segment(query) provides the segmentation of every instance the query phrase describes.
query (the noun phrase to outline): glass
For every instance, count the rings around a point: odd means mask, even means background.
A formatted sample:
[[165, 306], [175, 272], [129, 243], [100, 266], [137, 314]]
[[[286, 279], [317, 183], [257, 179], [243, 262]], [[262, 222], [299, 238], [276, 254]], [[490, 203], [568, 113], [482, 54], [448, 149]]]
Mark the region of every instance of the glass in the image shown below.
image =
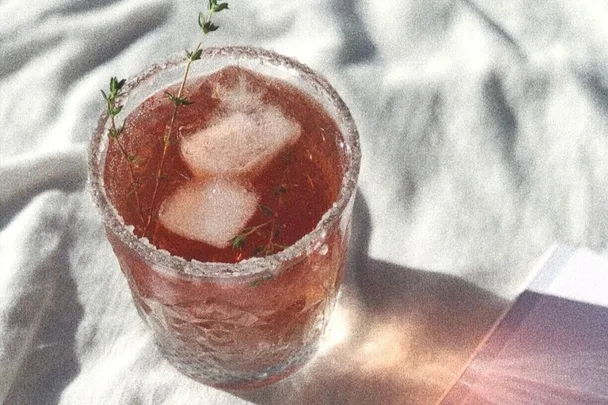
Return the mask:
[[[340, 129], [343, 138], [337, 141], [342, 167], [336, 169], [344, 175], [338, 197], [313, 230], [294, 244], [271, 256], [251, 258], [235, 264], [189, 261], [153, 247], [145, 238], [138, 238], [133, 232], [133, 227], [127, 226], [110, 202], [104, 186], [104, 165], [108, 142], [106, 132], [109, 124], [107, 114], [102, 114], [91, 142], [89, 154], [89, 179], [94, 200], [101, 212], [107, 236], [130, 287], [137, 310], [150, 327], [162, 354], [181, 372], [205, 384], [228, 389], [255, 387], [281, 379], [297, 370], [313, 357], [335, 302], [344, 271], [351, 216], [360, 161], [360, 149], [356, 126], [345, 104], [328, 82], [305, 66], [289, 58], [264, 50], [246, 47], [226, 47], [205, 49], [200, 60], [192, 65], [191, 77], [209, 74], [227, 65], [237, 65], [288, 82], [321, 104]], [[179, 81], [183, 73], [184, 61], [169, 61], [150, 68], [127, 82], [124, 88], [123, 112], [127, 114], [143, 101], [159, 90]]]

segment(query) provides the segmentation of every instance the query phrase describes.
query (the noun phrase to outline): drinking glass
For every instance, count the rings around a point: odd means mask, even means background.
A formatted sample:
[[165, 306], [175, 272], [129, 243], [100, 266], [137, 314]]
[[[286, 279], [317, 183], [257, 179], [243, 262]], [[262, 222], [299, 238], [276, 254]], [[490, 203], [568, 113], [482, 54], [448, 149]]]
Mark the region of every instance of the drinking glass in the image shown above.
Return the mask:
[[[147, 239], [137, 237], [112, 205], [104, 185], [104, 165], [108, 144], [107, 130], [110, 124], [107, 113], [102, 114], [90, 144], [89, 157], [89, 180], [95, 202], [100, 211], [107, 236], [129, 285], [138, 312], [151, 329], [160, 351], [176, 369], [196, 380], [209, 385], [229, 389], [255, 387], [275, 381], [293, 373], [313, 357], [335, 302], [344, 270], [352, 209], [360, 163], [360, 150], [357, 129], [349, 111], [340, 97], [325, 79], [297, 61], [266, 50], [248, 47], [205, 48], [200, 60], [192, 64], [191, 77], [206, 75], [228, 65], [237, 65], [290, 83], [321, 104], [338, 126], [342, 137], [335, 142], [340, 154], [340, 166], [334, 169], [343, 176], [337, 199], [312, 231], [279, 253], [264, 257], [255, 257], [234, 264], [186, 260], [154, 247]], [[151, 67], [127, 82], [123, 89], [123, 112], [128, 113], [153, 94], [180, 81], [185, 61], [170, 60]]]

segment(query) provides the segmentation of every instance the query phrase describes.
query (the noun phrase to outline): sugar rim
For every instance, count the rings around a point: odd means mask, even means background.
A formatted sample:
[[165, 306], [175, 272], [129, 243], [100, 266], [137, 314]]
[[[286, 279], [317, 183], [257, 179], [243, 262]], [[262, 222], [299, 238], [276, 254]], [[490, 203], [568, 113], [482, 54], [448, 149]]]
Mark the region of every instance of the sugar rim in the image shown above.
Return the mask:
[[[323, 244], [327, 231], [339, 221], [355, 190], [360, 167], [361, 156], [358, 131], [349, 109], [328, 81], [307, 66], [291, 58], [260, 48], [236, 46], [232, 47], [212, 47], [204, 49], [201, 56], [202, 60], [210, 60], [216, 57], [231, 58], [236, 61], [245, 59], [254, 60], [262, 64], [269, 64], [275, 67], [284, 67], [296, 73], [307, 83], [312, 85], [315, 90], [328, 97], [326, 101], [332, 104], [340, 121], [344, 143], [347, 169], [342, 179], [342, 185], [337, 199], [312, 231], [287, 248], [275, 254], [259, 258], [250, 258], [237, 263], [205, 262], [184, 259], [152, 245], [147, 238], [138, 238], [133, 232], [133, 227], [125, 224], [106, 194], [103, 182], [103, 169], [106, 143], [105, 128], [108, 117], [105, 111], [101, 114], [89, 147], [88, 166], [88, 181], [93, 198], [102, 215], [104, 225], [123, 243], [143, 258], [146, 262], [154, 264], [153, 268], [167, 272], [175, 276], [229, 280], [240, 280], [262, 275], [274, 274], [302, 260], [309, 252], [319, 249]], [[182, 56], [151, 66], [139, 74], [128, 79], [123, 89], [125, 96], [147, 79], [158, 73], [185, 64]]]

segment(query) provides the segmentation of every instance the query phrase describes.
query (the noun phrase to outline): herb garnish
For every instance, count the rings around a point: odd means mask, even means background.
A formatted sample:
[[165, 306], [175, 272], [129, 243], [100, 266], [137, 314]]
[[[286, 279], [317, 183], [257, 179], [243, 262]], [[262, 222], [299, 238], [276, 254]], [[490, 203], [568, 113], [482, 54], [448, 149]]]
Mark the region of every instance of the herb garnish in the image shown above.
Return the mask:
[[[116, 142], [123, 157], [129, 165], [129, 174], [132, 188], [140, 218], [145, 224], [143, 236], [146, 236], [155, 217], [157, 195], [160, 182], [163, 177], [163, 168], [167, 153], [171, 143], [172, 135], [179, 107], [193, 104], [183, 94], [192, 63], [202, 58], [202, 39], [192, 51], [186, 50], [186, 58], [187, 62], [180, 86], [177, 94], [165, 92], [168, 98], [174, 105], [172, 114], [163, 137], [163, 149], [155, 179], [155, 183], [146, 220], [144, 222], [144, 212], [139, 197], [139, 182], [134, 175], [134, 166], [137, 166], [137, 156], [129, 154], [120, 138], [124, 128], [124, 123], [117, 127], [116, 118], [124, 106], [116, 100], [122, 95], [120, 91], [125, 83], [125, 79], [119, 80], [112, 76], [110, 82], [110, 88], [108, 94], [102, 90], [102, 94], [106, 102], [107, 112], [110, 119], [110, 127], [107, 134], [110, 139]], [[228, 3], [215, 0], [209, 0], [206, 13], [199, 12], [198, 24], [204, 36], [220, 28], [212, 20], [213, 15], [229, 8]]]
[[254, 233], [259, 234], [263, 231], [268, 232], [268, 241], [264, 245], [256, 247], [253, 251], [253, 256], [266, 256], [275, 253], [287, 247], [287, 246], [275, 242], [275, 240], [279, 235], [279, 227], [277, 221], [277, 214], [270, 208], [262, 204], [258, 204], [258, 208], [262, 213], [271, 218], [268, 220], [255, 226], [247, 227], [230, 241], [233, 249], [238, 250], [242, 250], [245, 246], [248, 237]]

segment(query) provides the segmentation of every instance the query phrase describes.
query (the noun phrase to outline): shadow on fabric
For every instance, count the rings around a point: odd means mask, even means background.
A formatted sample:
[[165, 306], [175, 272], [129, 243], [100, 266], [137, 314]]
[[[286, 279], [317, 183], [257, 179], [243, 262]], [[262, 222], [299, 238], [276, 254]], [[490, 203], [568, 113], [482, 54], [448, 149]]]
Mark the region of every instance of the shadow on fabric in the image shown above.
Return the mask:
[[339, 405], [344, 404], [378, 405], [383, 404], [434, 404], [457, 378], [475, 349], [504, 309], [506, 303], [489, 293], [454, 277], [407, 268], [367, 257], [367, 247], [371, 231], [369, 212], [363, 196], [359, 193], [355, 204], [348, 270], [339, 301], [318, 354], [309, 365], [286, 380], [260, 389], [232, 393], [239, 397], [260, 405], [289, 404]]
[[78, 326], [83, 317], [84, 311], [77, 294], [77, 286], [70, 273], [70, 266], [68, 257], [71, 247], [71, 243], [67, 232], [61, 244], [57, 250], [57, 255], [49, 261], [46, 271], [57, 273], [54, 284], [47, 287], [55, 289], [51, 299], [43, 310], [46, 311], [32, 341], [30, 352], [22, 364], [20, 374], [16, 376], [14, 383], [6, 398], [5, 404], [18, 405], [47, 405], [58, 404], [63, 390], [78, 374], [80, 370], [80, 362], [75, 352], [76, 334]]
[[331, 0], [330, 6], [336, 18], [343, 36], [344, 43], [340, 50], [339, 58], [338, 62], [343, 66], [371, 61], [377, 56], [377, 50], [370, 36], [365, 30], [365, 26], [359, 13], [360, 5], [360, 0]]

